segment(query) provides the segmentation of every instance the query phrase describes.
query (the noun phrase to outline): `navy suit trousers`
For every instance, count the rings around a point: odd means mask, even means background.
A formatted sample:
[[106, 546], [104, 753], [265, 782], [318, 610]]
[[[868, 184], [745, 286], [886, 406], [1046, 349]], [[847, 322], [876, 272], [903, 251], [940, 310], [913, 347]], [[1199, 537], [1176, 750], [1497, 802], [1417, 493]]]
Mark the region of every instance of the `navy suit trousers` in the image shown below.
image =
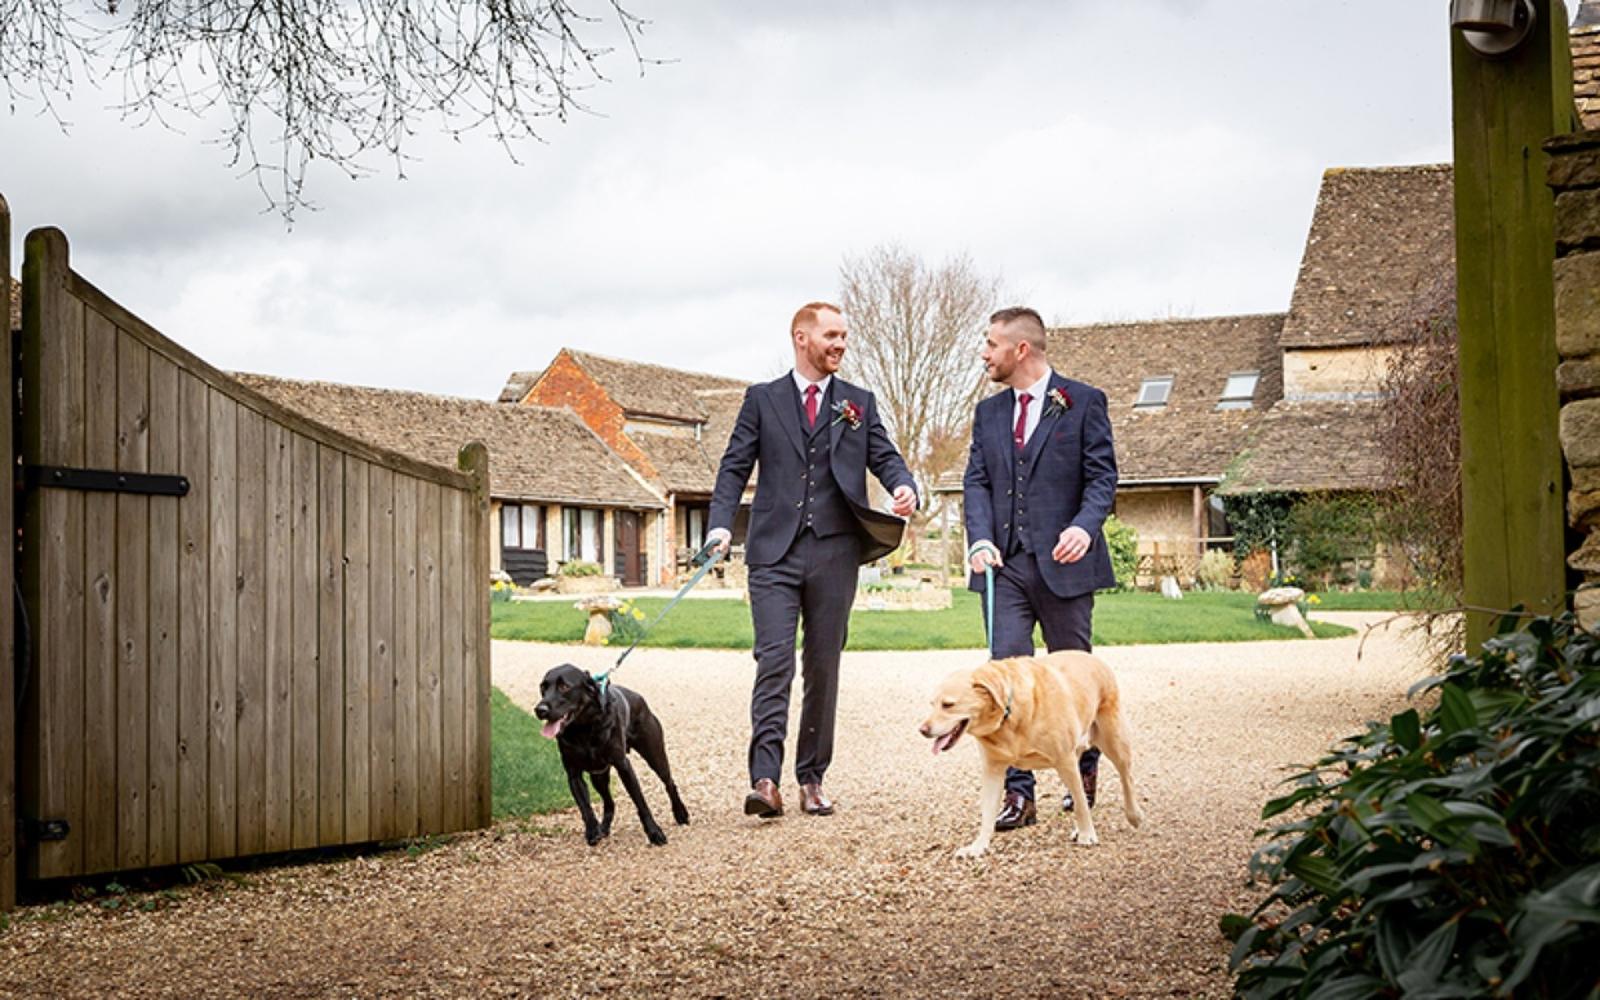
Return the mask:
[[[1004, 563], [995, 575], [993, 624], [994, 634], [991, 640], [991, 657], [1034, 656], [1033, 634], [1036, 623], [1042, 633], [1048, 653], [1065, 650], [1091, 651], [1091, 626], [1094, 592], [1071, 598], [1061, 598], [1052, 593], [1040, 575], [1036, 559], [1030, 552], [1017, 551], [1004, 558]], [[1012, 768], [1007, 771], [1006, 786], [1008, 792], [1016, 792], [1031, 800], [1034, 796], [1034, 780], [1031, 772]], [[1092, 770], [1098, 761], [1099, 751], [1092, 748], [1080, 758], [1080, 771]]]
[[800, 783], [821, 782], [832, 758], [840, 656], [847, 637], [850, 608], [855, 596], [861, 549], [861, 539], [854, 532], [820, 537], [803, 529], [777, 564], [749, 567], [748, 585], [755, 636], [756, 675], [751, 705], [752, 735], [748, 753], [751, 784], [763, 778], [780, 781], [792, 684], [796, 667], [795, 640], [803, 621], [803, 697], [795, 764], [796, 777]]

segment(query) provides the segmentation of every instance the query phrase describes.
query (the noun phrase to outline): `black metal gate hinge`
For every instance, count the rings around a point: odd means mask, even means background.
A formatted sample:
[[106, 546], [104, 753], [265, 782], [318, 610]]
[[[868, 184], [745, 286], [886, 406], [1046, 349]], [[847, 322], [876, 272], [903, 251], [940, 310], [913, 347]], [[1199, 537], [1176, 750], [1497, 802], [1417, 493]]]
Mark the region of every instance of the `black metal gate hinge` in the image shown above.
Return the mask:
[[25, 481], [28, 488], [52, 488], [183, 497], [189, 492], [190, 484], [186, 476], [97, 469], [88, 469], [35, 465], [25, 467]]

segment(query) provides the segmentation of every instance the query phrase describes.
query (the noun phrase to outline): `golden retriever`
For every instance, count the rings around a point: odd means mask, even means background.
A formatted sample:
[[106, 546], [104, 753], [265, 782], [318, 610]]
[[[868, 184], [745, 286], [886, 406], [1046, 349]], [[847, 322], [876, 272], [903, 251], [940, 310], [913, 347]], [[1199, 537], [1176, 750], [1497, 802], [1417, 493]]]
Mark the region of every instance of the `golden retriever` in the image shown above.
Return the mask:
[[1099, 747], [1119, 772], [1126, 818], [1136, 827], [1144, 820], [1133, 785], [1131, 748], [1114, 675], [1105, 663], [1087, 652], [1063, 651], [1040, 657], [1021, 657], [991, 661], [975, 669], [957, 670], [942, 681], [933, 697], [931, 713], [919, 731], [932, 741], [934, 754], [950, 749], [966, 733], [978, 742], [985, 762], [980, 795], [981, 821], [977, 839], [955, 853], [960, 857], [980, 857], [988, 847], [1001, 803], [1006, 767], [1053, 768], [1061, 775], [1073, 797], [1074, 842], [1087, 847], [1098, 842], [1078, 768], [1079, 755], [1092, 745]]

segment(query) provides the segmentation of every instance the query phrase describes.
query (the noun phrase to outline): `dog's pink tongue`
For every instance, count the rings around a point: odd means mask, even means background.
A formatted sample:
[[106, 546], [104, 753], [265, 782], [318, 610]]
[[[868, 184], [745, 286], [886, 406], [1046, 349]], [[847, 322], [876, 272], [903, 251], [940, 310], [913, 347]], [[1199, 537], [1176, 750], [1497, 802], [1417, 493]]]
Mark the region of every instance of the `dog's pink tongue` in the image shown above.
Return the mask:
[[565, 719], [563, 718], [544, 723], [541, 731], [544, 737], [553, 739], [557, 737], [564, 725]]

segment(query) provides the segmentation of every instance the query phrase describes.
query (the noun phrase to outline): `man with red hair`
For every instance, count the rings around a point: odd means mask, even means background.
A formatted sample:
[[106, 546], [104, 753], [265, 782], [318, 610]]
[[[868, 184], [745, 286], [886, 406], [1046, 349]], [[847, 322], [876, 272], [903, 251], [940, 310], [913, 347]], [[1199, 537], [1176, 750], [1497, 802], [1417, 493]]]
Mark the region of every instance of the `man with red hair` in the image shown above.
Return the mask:
[[[772, 819], [784, 813], [779, 789], [798, 628], [803, 628], [803, 698], [795, 765], [804, 813], [829, 816], [835, 808], [821, 788], [833, 751], [839, 663], [857, 583], [858, 565], [883, 557], [899, 545], [904, 521], [918, 504], [913, 478], [880, 422], [873, 394], [836, 376], [846, 348], [847, 329], [839, 307], [816, 301], [797, 310], [790, 327], [796, 365], [789, 374], [748, 389], [720, 465], [710, 508], [708, 538], [726, 550], [742, 493], [757, 463], [760, 468], [747, 539], [748, 589], [755, 634], [756, 677], [752, 696], [749, 765], [751, 788], [743, 806], [746, 814]], [[892, 495], [893, 518], [870, 508], [865, 475], [869, 470]]]

